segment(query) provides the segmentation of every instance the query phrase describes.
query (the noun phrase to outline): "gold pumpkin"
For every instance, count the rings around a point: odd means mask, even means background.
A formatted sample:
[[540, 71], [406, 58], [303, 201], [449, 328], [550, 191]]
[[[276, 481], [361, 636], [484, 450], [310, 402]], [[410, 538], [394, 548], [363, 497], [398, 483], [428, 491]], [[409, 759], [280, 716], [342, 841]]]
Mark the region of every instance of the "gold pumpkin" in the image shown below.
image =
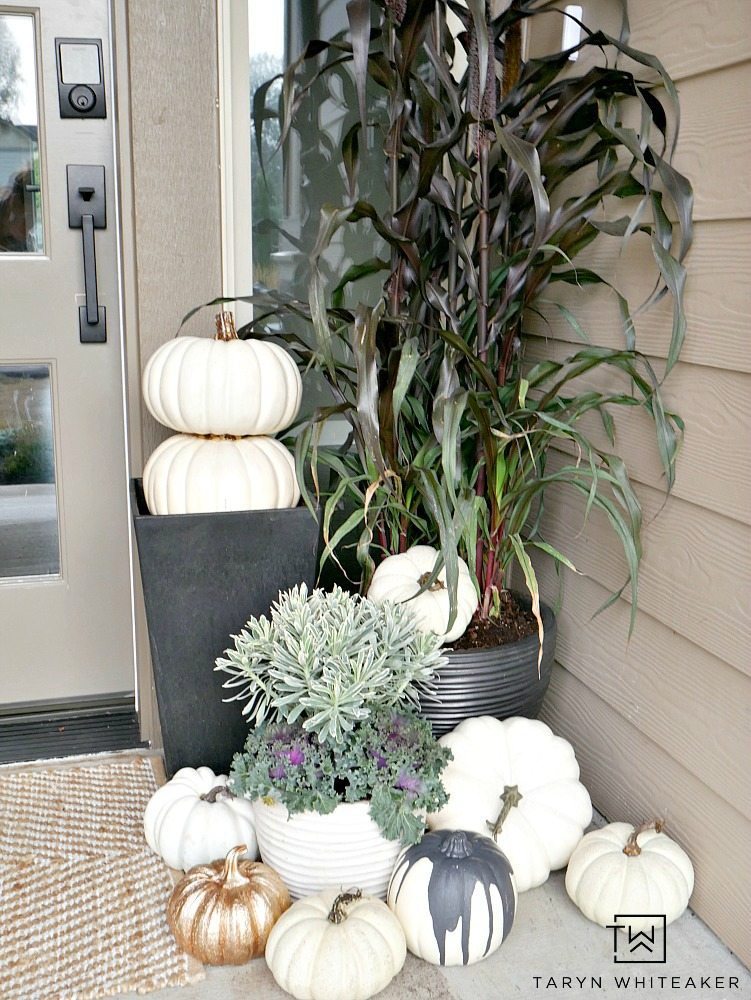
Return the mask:
[[244, 844], [230, 850], [225, 860], [194, 867], [183, 877], [172, 892], [167, 908], [168, 923], [180, 947], [203, 963], [212, 965], [241, 964], [264, 954], [267, 938], [274, 924], [291, 903], [290, 895], [280, 876], [271, 868], [263, 864], [240, 859], [247, 849]]

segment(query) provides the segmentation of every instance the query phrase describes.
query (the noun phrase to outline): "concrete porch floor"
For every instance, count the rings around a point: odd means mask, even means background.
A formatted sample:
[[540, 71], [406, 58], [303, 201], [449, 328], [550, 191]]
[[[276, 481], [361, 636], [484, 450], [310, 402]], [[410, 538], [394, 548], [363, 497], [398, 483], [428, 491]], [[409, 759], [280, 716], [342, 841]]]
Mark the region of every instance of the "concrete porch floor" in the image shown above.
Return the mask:
[[[646, 998], [694, 998], [698, 999], [751, 997], [751, 974], [698, 917], [689, 911], [666, 929], [666, 964], [613, 964], [612, 932], [594, 925], [581, 915], [566, 895], [563, 872], [556, 873], [541, 887], [521, 895], [515, 924], [503, 947], [486, 960], [466, 968], [439, 969], [408, 955], [403, 971], [379, 996], [379, 1000], [498, 1000], [508, 997], [530, 1000], [555, 997]], [[281, 1000], [289, 996], [277, 986], [262, 958], [240, 967], [207, 968], [205, 981], [189, 986], [148, 994], [154, 1000]], [[138, 994], [121, 995], [123, 1000], [137, 1000]]]
[[[555, 872], [542, 887], [520, 895], [514, 926], [501, 948], [487, 959], [472, 966], [441, 969], [408, 955], [404, 968], [387, 989], [378, 994], [379, 1000], [501, 1000], [508, 997], [529, 1000], [558, 997], [642, 998], [646, 1000], [690, 1000], [751, 998], [751, 973], [700, 919], [689, 910], [666, 930], [666, 963], [620, 964], [613, 961], [613, 932], [594, 925], [581, 914], [568, 897], [564, 884], [564, 872]], [[206, 979], [191, 985], [145, 994], [152, 1000], [284, 1000], [290, 996], [277, 986], [262, 958], [240, 967], [206, 967]], [[66, 759], [65, 764], [73, 765], [126, 757], [143, 751], [124, 752]], [[5, 765], [2, 769], [58, 767], [62, 760]], [[159, 779], [163, 780], [160, 757], [150, 755]], [[139, 1000], [143, 993], [118, 994], [119, 1000]], [[598, 816], [594, 825], [604, 822]]]

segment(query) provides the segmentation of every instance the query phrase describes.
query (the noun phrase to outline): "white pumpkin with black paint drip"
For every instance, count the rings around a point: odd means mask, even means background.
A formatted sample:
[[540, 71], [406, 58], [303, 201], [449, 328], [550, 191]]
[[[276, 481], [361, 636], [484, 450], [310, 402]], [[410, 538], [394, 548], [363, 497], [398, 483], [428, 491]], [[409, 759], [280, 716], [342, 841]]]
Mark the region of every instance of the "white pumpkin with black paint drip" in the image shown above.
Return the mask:
[[404, 928], [408, 949], [418, 957], [438, 966], [469, 965], [485, 958], [498, 949], [509, 933], [515, 916], [517, 893], [513, 872], [507, 859], [490, 838], [466, 831], [441, 831], [426, 834], [418, 844], [406, 848], [398, 857], [388, 890], [387, 902]]

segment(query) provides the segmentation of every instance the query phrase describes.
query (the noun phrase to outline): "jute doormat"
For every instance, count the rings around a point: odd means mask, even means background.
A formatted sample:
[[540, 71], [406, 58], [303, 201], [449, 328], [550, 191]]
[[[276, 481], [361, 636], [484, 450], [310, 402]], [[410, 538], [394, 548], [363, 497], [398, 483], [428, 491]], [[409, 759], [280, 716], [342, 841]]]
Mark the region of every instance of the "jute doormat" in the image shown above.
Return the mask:
[[11, 1000], [88, 1000], [131, 991], [143, 993], [169, 986], [183, 985], [203, 977], [202, 968], [178, 950], [166, 924], [165, 905], [174, 883], [169, 869], [145, 846], [142, 829], [143, 809], [158, 785], [149, 760], [135, 758], [87, 766], [0, 772], [0, 998]]

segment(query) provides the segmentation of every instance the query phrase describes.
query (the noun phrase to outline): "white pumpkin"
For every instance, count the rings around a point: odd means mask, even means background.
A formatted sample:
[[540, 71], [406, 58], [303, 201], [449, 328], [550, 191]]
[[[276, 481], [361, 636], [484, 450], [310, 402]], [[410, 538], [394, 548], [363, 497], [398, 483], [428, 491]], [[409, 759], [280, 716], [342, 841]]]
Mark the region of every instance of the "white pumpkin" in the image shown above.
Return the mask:
[[231, 313], [222, 313], [217, 319], [217, 339], [187, 336], [175, 338], [165, 343], [150, 357], [143, 374], [143, 397], [148, 409], [159, 422], [179, 432], [209, 435], [270, 435], [286, 428], [294, 421], [299, 409], [302, 390], [301, 378], [294, 360], [282, 347], [270, 342], [254, 340], [240, 341], [235, 334]]
[[[662, 826], [658, 823], [636, 829], [628, 823], [612, 823], [586, 834], [572, 854], [566, 874], [566, 889], [571, 899], [588, 919], [602, 926], [613, 925], [615, 917], [628, 916], [628, 920], [622, 922], [634, 932], [650, 930], [654, 924], [647, 914], [665, 915], [667, 925], [678, 918], [686, 909], [694, 884], [693, 866], [686, 852], [674, 841], [662, 832]], [[635, 919], [632, 915], [646, 915], [641, 919]]]
[[446, 571], [444, 565], [433, 585], [419, 593], [424, 581], [432, 574], [438, 554], [432, 546], [416, 545], [402, 553], [386, 557], [376, 569], [367, 594], [368, 598], [379, 604], [388, 600], [398, 603], [405, 603], [413, 612], [421, 628], [441, 636], [444, 644], [456, 641], [466, 630], [479, 603], [477, 594], [466, 562], [460, 558], [457, 594], [457, 614], [451, 629], [448, 628], [450, 613], [449, 593], [446, 584]]
[[171, 780], [157, 790], [148, 802], [144, 815], [144, 834], [149, 847], [172, 868], [185, 870], [221, 859], [236, 845], [245, 844], [248, 850], [241, 856], [254, 860], [258, 855], [252, 805], [246, 799], [234, 796], [227, 787], [228, 777], [223, 774], [216, 774], [208, 767], [191, 768], [186, 767], [177, 771]]
[[293, 457], [281, 443], [272, 438], [258, 437], [224, 439], [202, 438], [181, 434], [172, 436], [160, 444], [150, 457], [143, 471], [143, 490], [149, 511], [153, 514], [176, 514], [285, 508], [296, 507], [300, 496]]
[[514, 877], [507, 859], [490, 838], [461, 830], [428, 832], [419, 843], [406, 848], [399, 856], [388, 889], [388, 904], [399, 919], [406, 934], [408, 950], [430, 963], [445, 966], [471, 964], [487, 957], [500, 947], [513, 925], [517, 901]]
[[586, 789], [579, 781], [579, 767], [572, 747], [567, 741], [554, 735], [548, 726], [537, 720], [517, 717], [502, 721], [485, 716], [465, 720], [438, 741], [452, 750], [453, 758], [442, 774], [442, 781], [449, 796], [448, 804], [427, 819], [430, 829], [467, 829], [492, 837], [508, 859], [514, 871], [518, 891], [522, 892], [544, 883], [551, 872], [565, 866], [592, 818], [591, 800]]
[[331, 889], [298, 901], [280, 917], [269, 934], [264, 957], [278, 985], [299, 1000], [366, 1000], [383, 990], [402, 968], [406, 957], [405, 935], [399, 922], [384, 902], [356, 891], [347, 892]]

